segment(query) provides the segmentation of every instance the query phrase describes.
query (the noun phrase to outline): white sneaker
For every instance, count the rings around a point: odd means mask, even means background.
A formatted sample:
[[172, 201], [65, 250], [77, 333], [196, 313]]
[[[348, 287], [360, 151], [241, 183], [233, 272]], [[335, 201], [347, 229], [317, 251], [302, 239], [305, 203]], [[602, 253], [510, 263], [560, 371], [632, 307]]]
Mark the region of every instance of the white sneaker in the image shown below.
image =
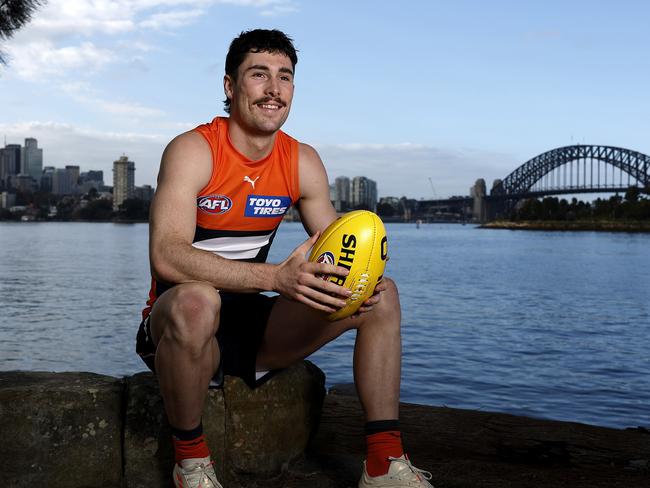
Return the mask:
[[176, 488], [224, 488], [217, 480], [212, 461], [206, 464], [202, 463], [196, 463], [184, 468], [177, 464], [174, 467], [173, 474], [174, 484]]
[[365, 460], [364, 465], [363, 473], [358, 485], [359, 488], [369, 488], [373, 487], [380, 488], [396, 488], [400, 487], [423, 488], [435, 488], [427, 481], [432, 478], [431, 473], [417, 468], [413, 466], [405, 455], [398, 458], [391, 457], [387, 458], [391, 461], [388, 473], [385, 475], [374, 477], [370, 477], [367, 473]]

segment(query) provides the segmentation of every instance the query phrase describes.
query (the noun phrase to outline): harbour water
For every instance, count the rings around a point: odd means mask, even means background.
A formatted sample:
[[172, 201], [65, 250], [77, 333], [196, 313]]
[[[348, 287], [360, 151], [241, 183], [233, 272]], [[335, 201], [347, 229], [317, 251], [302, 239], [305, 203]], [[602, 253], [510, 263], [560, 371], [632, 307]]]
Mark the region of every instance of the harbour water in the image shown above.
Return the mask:
[[[403, 370], [402, 401], [504, 412], [617, 427], [650, 426], [650, 235], [588, 232], [530, 232], [478, 229], [470, 225], [416, 224], [388, 224], [390, 262], [386, 273], [398, 283], [403, 311]], [[148, 227], [144, 224], [69, 223], [0, 223], [0, 370], [88, 371], [120, 376], [146, 369], [134, 352], [134, 339], [150, 282], [147, 255]], [[354, 338], [352, 331], [310, 357], [326, 372], [328, 384], [352, 382], [352, 349]], [[298, 223], [283, 223], [269, 258], [277, 263], [306, 238]]]

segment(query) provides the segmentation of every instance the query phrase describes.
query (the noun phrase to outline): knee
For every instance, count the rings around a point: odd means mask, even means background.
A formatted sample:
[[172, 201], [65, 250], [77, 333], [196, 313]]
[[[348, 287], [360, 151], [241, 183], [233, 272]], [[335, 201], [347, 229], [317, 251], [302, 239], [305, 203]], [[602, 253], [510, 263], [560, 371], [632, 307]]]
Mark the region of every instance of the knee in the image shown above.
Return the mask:
[[170, 321], [167, 331], [174, 340], [183, 344], [200, 345], [205, 343], [213, 337], [218, 328], [219, 314], [221, 302], [219, 294], [212, 286], [202, 283], [186, 283], [177, 286], [172, 290], [174, 294], [170, 313]]
[[362, 325], [367, 327], [378, 328], [398, 334], [400, 333], [401, 315], [401, 309], [398, 290], [397, 286], [393, 280], [385, 277], [382, 281], [386, 288], [381, 294], [380, 302], [373, 306], [372, 310], [366, 314], [362, 314], [360, 318], [363, 318]]

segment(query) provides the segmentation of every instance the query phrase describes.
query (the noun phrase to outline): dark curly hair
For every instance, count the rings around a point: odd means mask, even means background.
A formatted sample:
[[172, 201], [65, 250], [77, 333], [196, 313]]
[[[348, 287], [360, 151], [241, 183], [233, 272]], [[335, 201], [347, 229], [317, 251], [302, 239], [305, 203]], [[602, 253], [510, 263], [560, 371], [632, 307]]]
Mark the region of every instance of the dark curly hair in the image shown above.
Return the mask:
[[[253, 29], [255, 30], [245, 31], [232, 41], [225, 62], [225, 73], [236, 81], [238, 68], [242, 63], [248, 53], [253, 52], [257, 53], [259, 52], [280, 53], [284, 54], [291, 60], [294, 70], [297, 63], [297, 51], [293, 44], [293, 40], [281, 31], [274, 29], [270, 30], [262, 29]], [[227, 97], [224, 101], [224, 109], [226, 113], [230, 113], [231, 100]]]

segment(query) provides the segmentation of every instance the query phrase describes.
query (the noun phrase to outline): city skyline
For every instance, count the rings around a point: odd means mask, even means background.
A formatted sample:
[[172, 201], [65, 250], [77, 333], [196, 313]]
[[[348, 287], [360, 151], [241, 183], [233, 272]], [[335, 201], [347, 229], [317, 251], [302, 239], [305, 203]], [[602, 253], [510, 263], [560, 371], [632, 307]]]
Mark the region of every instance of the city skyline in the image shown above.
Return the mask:
[[380, 195], [434, 198], [464, 195], [479, 177], [489, 186], [528, 160], [551, 149], [579, 143], [622, 147], [649, 154], [650, 121], [646, 117], [650, 103], [645, 84], [650, 68], [642, 62], [650, 42], [643, 34], [650, 7], [646, 2], [625, 0], [614, 5], [583, 1], [530, 4], [501, 0], [489, 3], [465, 0], [452, 3], [305, 2], [300, 0], [228, 1], [155, 0], [123, 2], [104, 0], [52, 0], [34, 15], [33, 21], [3, 45], [10, 64], [0, 69], [0, 135], [13, 142], [26, 133], [40, 140], [54, 162], [87, 164], [109, 174], [115, 154], [127, 153], [139, 166], [135, 184], [154, 183], [163, 148], [175, 136], [221, 114], [223, 62], [230, 40], [242, 30], [257, 27], [278, 27], [293, 37], [299, 50], [295, 98], [285, 131], [319, 150], [331, 180], [338, 175], [367, 175], [377, 181]]
[[[146, 183], [141, 186], [135, 186], [135, 164], [125, 153], [112, 163], [113, 185], [104, 185], [103, 170], [90, 169], [82, 173], [80, 165], [66, 164], [64, 168], [57, 167], [44, 159], [44, 148], [38, 146], [38, 139], [30, 137], [24, 137], [25, 146], [5, 141], [5, 147], [0, 147], [0, 190], [5, 191], [25, 190], [29, 191], [38, 190], [60, 194], [88, 193], [90, 187], [112, 189], [114, 194], [114, 209], [117, 210], [124, 200], [132, 197], [144, 187], [153, 190], [154, 186]], [[377, 183], [363, 174], [350, 178], [344, 175], [338, 175], [330, 183], [330, 191], [338, 211], [363, 205], [374, 210], [378, 200]], [[4, 179], [11, 175], [24, 185], [9, 184]], [[80, 176], [85, 176], [84, 182], [93, 183], [92, 185], [81, 186]], [[6, 155], [15, 157], [4, 160], [4, 151], [9, 151]], [[37, 160], [37, 164], [30, 163], [30, 157]], [[347, 187], [344, 191], [340, 182], [344, 181]], [[41, 172], [33, 171], [36, 166]], [[31, 178], [29, 184], [23, 183]], [[59, 182], [62, 177], [65, 181]]]

